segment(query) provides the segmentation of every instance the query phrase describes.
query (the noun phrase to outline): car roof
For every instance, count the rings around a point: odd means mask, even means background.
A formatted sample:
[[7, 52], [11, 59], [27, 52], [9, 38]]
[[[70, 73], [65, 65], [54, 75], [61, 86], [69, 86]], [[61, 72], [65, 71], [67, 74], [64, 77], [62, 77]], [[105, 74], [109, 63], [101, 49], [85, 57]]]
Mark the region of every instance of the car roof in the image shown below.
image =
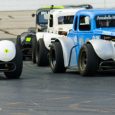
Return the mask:
[[81, 4], [77, 5], [63, 5], [57, 6], [53, 5], [41, 7], [42, 8], [37, 9], [37, 13], [38, 12], [41, 10], [47, 10], [48, 11], [52, 9], [62, 9], [66, 8], [64, 9], [69, 8], [81, 8], [92, 9], [94, 7], [92, 5], [88, 4]]
[[85, 15], [83, 14], [88, 15], [89, 15], [93, 16], [107, 14], [115, 14], [115, 9], [88, 9], [84, 10], [81, 10], [77, 12], [77, 15]]
[[70, 9], [66, 8], [68, 9], [54, 9], [50, 11], [50, 14], [54, 14], [55, 15], [60, 13], [61, 14], [68, 13], [72, 12], [70, 13], [75, 13], [80, 10], [83, 10], [85, 8], [68, 8]]

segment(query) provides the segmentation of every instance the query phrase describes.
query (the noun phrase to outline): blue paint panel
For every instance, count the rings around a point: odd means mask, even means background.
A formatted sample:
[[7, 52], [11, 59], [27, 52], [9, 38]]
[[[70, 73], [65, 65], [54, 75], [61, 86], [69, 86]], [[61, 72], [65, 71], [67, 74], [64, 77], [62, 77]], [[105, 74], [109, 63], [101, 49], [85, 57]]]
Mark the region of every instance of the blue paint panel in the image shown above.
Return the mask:
[[[76, 65], [78, 65], [78, 61], [80, 50], [83, 44], [85, 44], [88, 40], [95, 39], [101, 39], [99, 38], [103, 39], [100, 37], [104, 35], [107, 36], [115, 36], [115, 29], [114, 25], [112, 28], [109, 24], [112, 19], [115, 23], [115, 10], [110, 9], [106, 10], [108, 9], [102, 9], [100, 10], [96, 9], [92, 9], [90, 10], [82, 10], [77, 12], [75, 16], [76, 17], [78, 18], [77, 22], [76, 22], [75, 19], [76, 20], [74, 17], [74, 23], [73, 23], [74, 25], [72, 30], [68, 33], [67, 37], [69, 38], [67, 39], [72, 39], [74, 41], [74, 45], [76, 45], [76, 61], [77, 61]], [[102, 18], [104, 19], [108, 19], [107, 22], [108, 20], [108, 25], [107, 25], [103, 27], [104, 26], [99, 26], [99, 27], [97, 26], [98, 22], [99, 21], [101, 20], [102, 22]], [[87, 24], [88, 23], [81, 22], [81, 20], [83, 16], [85, 17], [86, 15], [89, 19], [89, 22], [88, 25]], [[90, 29], [88, 31], [88, 26], [89, 24], [90, 25]], [[97, 16], [99, 16], [98, 19], [101, 19], [97, 21]], [[85, 27], [87, 25], [87, 29], [86, 27], [87, 30], [85, 30]], [[75, 25], [76, 25], [76, 30], [73, 30], [75, 29]], [[80, 28], [83, 26], [84, 26], [84, 28]], [[110, 19], [111, 16], [111, 20]], [[77, 23], [79, 23], [77, 24], [75, 23]], [[109, 17], [106, 17], [107, 16]]]

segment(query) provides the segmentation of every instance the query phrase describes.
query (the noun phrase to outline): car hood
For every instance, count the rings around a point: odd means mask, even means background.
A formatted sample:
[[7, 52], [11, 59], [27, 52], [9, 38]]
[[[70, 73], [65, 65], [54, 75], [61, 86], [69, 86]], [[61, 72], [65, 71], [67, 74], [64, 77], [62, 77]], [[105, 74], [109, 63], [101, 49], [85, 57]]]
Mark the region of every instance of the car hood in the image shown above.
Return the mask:
[[98, 28], [100, 29], [95, 29], [94, 32], [94, 34], [105, 35], [115, 36], [115, 28]]

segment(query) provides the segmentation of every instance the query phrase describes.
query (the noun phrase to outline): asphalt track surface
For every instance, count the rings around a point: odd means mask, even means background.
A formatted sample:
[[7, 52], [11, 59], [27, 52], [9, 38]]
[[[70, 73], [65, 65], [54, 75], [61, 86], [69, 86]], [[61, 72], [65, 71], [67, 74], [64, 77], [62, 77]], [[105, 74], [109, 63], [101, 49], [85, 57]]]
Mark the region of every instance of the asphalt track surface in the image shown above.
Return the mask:
[[97, 75], [92, 77], [83, 77], [79, 75], [80, 74], [75, 71], [70, 71], [69, 69], [66, 73], [62, 74], [54, 74], [49, 67], [36, 67], [38, 66], [29, 61], [25, 61], [23, 65], [23, 71], [20, 79], [10, 80], [6, 79], [3, 73], [0, 73], [0, 115], [115, 115], [115, 72], [107, 72], [97, 73]]

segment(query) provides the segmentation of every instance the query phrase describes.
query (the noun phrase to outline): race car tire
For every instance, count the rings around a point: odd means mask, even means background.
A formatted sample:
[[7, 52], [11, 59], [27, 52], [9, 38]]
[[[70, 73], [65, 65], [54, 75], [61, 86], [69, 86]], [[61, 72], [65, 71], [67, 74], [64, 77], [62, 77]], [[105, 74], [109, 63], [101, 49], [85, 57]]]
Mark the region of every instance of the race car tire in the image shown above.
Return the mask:
[[61, 44], [58, 42], [52, 43], [52, 46], [50, 47], [49, 56], [49, 60], [50, 66], [53, 72], [56, 73], [64, 73], [66, 71], [66, 67], [65, 69], [64, 64], [63, 53]]
[[37, 40], [35, 35], [33, 35], [32, 38], [32, 62], [35, 63], [36, 63], [36, 48]]
[[21, 35], [17, 35], [16, 43], [21, 49]]
[[4, 73], [6, 77], [6, 78], [11, 79], [19, 79], [21, 75], [23, 67], [23, 62], [22, 53], [18, 45], [16, 45], [16, 54], [15, 58], [10, 62], [13, 62], [14, 63], [16, 67], [14, 71], [6, 72], [4, 72]]
[[38, 66], [48, 66], [49, 64], [48, 55], [48, 51], [45, 46], [43, 39], [39, 39], [37, 45], [36, 55], [37, 63], [36, 61], [37, 65]]
[[90, 76], [95, 75], [96, 72], [98, 68], [98, 58], [91, 44], [86, 44], [84, 45], [83, 45], [80, 51], [78, 62], [78, 66], [80, 74], [83, 76], [88, 76], [89, 75]]

